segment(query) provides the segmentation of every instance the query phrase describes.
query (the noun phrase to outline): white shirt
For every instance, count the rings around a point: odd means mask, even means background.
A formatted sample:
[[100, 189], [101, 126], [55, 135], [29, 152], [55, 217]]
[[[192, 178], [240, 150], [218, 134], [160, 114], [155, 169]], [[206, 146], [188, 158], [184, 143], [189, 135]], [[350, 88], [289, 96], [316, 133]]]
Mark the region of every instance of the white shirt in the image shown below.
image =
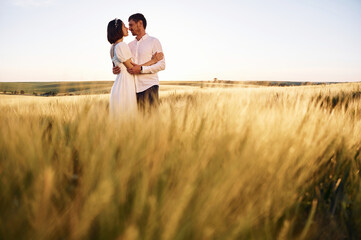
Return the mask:
[[[136, 64], [142, 64], [151, 60], [152, 56], [155, 52], [163, 52], [162, 47], [158, 39], [145, 34], [138, 42], [137, 38], [128, 44], [133, 56], [133, 59]], [[135, 75], [136, 93], [142, 92], [155, 85], [159, 85], [159, 80], [157, 72], [165, 69], [165, 58], [153, 65], [149, 66], [143, 66], [142, 74]]]

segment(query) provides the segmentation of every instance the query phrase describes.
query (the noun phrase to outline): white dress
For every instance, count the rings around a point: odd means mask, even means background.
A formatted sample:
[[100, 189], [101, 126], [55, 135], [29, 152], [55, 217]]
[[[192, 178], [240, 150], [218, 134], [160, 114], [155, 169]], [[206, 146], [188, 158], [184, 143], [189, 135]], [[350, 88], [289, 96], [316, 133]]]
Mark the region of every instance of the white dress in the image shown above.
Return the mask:
[[137, 111], [137, 105], [135, 84], [135, 80], [134, 76], [128, 73], [127, 69], [123, 63], [124, 62], [129, 59], [132, 58], [132, 54], [128, 45], [125, 42], [121, 42], [115, 45], [112, 45], [111, 50], [111, 54], [112, 60], [115, 65], [120, 67], [121, 72], [117, 76], [115, 81], [112, 87], [110, 95], [110, 105], [109, 107], [110, 111], [110, 115], [114, 117], [126, 116], [130, 116], [134, 117]]

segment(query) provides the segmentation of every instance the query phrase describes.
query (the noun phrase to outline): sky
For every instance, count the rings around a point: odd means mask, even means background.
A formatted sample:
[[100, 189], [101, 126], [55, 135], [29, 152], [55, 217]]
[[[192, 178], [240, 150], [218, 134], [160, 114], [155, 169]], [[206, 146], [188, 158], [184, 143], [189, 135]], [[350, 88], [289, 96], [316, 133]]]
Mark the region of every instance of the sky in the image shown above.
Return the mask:
[[[147, 33], [159, 39], [162, 45], [166, 61], [166, 69], [159, 73], [160, 80], [211, 80], [215, 78], [226, 80], [315, 81], [361, 81], [361, 0], [355, 0], [191, 0], [176, 1], [170, 0], [140, 0], [136, 1], [104, 0], [0, 0], [0, 81], [65, 81], [114, 80], [109, 52], [110, 46], [106, 36], [107, 23], [117, 17], [126, 23], [129, 16], [134, 13], [143, 13], [148, 21]], [[123, 40], [128, 43], [135, 38], [131, 34]]]

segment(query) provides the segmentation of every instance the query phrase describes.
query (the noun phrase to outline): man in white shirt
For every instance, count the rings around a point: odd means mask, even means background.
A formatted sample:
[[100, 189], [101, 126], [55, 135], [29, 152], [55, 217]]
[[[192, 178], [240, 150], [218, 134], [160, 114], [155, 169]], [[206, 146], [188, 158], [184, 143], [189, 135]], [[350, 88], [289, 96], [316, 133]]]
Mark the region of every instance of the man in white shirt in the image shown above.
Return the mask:
[[[141, 13], [137, 13], [130, 16], [128, 20], [129, 24], [129, 29], [133, 36], [137, 38], [128, 44], [133, 56], [133, 61], [136, 65], [128, 71], [130, 73], [135, 75], [135, 83], [137, 95], [137, 102], [140, 110], [144, 111], [148, 106], [153, 107], [158, 106], [159, 100], [159, 80], [157, 72], [165, 69], [165, 58], [153, 65], [149, 66], [142, 66], [138, 65], [151, 60], [153, 54], [157, 52], [163, 52], [162, 47], [158, 39], [155, 38], [148, 35], [145, 31], [147, 24], [145, 17]], [[113, 74], [119, 74], [121, 69], [117, 66], [113, 68]]]

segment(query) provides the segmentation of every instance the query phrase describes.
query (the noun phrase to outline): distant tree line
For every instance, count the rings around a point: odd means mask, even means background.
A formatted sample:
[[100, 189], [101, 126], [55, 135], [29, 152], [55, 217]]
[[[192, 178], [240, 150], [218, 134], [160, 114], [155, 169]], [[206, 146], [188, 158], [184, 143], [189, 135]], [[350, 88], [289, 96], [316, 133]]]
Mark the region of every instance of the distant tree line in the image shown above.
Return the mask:
[[[18, 90], [9, 91], [7, 90], [0, 90], [0, 93], [3, 92], [3, 94], [18, 95], [18, 94], [20, 95], [24, 95], [26, 92], [23, 90], [18, 91]], [[45, 93], [40, 94], [40, 93], [33, 92], [32, 95], [37, 96], [55, 96], [59, 93], [55, 91], [50, 91]]]
[[5, 94], [11, 94], [15, 95], [19, 94], [24, 95], [25, 93], [25, 91], [23, 90], [18, 91], [16, 90], [12, 91], [2, 90], [0, 90], [0, 93], [2, 91], [4, 95]]
[[54, 91], [51, 91], [44, 93], [39, 96], [56, 96], [57, 94], [58, 93]]

